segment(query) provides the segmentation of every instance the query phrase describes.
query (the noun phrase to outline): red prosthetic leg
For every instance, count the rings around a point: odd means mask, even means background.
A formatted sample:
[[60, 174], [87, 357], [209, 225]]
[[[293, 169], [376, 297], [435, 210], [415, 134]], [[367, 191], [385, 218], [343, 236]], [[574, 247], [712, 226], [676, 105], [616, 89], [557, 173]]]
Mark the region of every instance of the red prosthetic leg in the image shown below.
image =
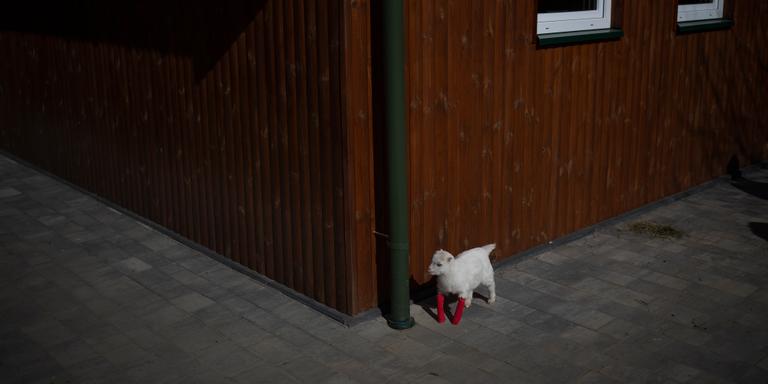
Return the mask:
[[[445, 296], [441, 293], [437, 293], [437, 317], [438, 323], [444, 323], [446, 318], [445, 309]], [[452, 325], [457, 325], [461, 320], [463, 314], [465, 302], [464, 298], [459, 298], [454, 316], [451, 320]]]
[[461, 320], [463, 314], [465, 301], [463, 298], [459, 298], [455, 313], [451, 322], [454, 325], [458, 325]]
[[442, 293], [438, 293], [437, 296], [437, 307], [438, 319], [438, 323], [444, 323], [445, 321], [445, 316], [444, 305], [445, 299]]

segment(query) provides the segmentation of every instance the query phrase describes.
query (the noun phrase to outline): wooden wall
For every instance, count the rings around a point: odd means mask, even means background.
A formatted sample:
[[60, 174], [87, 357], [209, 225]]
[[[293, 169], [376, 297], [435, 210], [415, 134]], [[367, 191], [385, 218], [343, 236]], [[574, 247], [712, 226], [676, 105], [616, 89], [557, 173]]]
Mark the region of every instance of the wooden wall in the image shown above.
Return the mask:
[[156, 3], [145, 0], [67, 4], [52, 3], [48, 10], [22, 7], [0, 16], [0, 147], [331, 307], [352, 314], [376, 305], [375, 266], [373, 260], [372, 162], [371, 158], [367, 1], [259, 1], [233, 0], [202, 4], [177, 1]]
[[735, 26], [728, 31], [675, 35], [676, 2], [664, 0], [624, 0], [620, 19], [625, 35], [621, 40], [544, 49], [535, 48], [535, 0], [512, 1], [494, 0], [415, 0], [407, 2], [408, 90], [410, 142], [411, 269], [417, 284], [429, 279], [425, 271], [434, 250], [441, 247], [454, 252], [491, 242], [498, 242], [498, 256], [507, 257], [656, 200], [697, 185], [725, 173], [725, 164], [736, 154], [743, 164], [766, 158], [768, 136], [768, 37], [766, 26], [768, 3], [757, 0], [741, 0], [732, 4]]
[[[33, 17], [0, 16], [0, 147], [198, 242], [320, 302], [352, 315], [376, 305], [385, 288], [387, 253], [374, 251], [374, 222], [385, 232], [386, 207], [374, 192], [383, 190], [381, 134], [377, 120], [377, 26], [367, 0], [226, 1], [189, 7], [179, 0], [157, 3], [142, 1], [94, 2], [78, 16], [61, 3], [46, 15], [26, 10]], [[619, 17], [626, 36], [618, 41], [539, 49], [535, 45], [535, 0], [408, 0], [406, 4], [411, 233], [411, 270], [415, 284], [427, 282], [426, 267], [436, 247], [454, 251], [496, 241], [504, 258], [716, 177], [734, 155], [744, 164], [766, 158], [768, 111], [765, 88], [768, 83], [767, 4], [757, 0], [734, 2], [735, 27], [726, 31], [675, 35], [675, 3], [662, 0], [624, 0]]]

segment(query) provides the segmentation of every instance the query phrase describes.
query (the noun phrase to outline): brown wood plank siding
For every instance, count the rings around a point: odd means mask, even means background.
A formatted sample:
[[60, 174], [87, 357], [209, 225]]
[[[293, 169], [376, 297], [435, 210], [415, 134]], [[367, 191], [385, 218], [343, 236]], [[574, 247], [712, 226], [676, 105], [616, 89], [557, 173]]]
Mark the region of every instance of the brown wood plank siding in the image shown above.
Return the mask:
[[504, 258], [724, 174], [726, 162], [736, 154], [743, 164], [767, 158], [768, 130], [768, 69], [765, 20], [768, 16], [768, 5], [758, 0], [735, 1], [733, 12], [735, 26], [728, 31], [675, 35], [676, 2], [625, 0], [620, 18], [626, 35], [619, 41], [543, 49], [535, 48], [535, 1], [448, 1], [427, 0], [406, 2], [410, 177], [411, 271], [418, 284], [430, 280], [424, 271], [435, 248], [456, 251], [494, 241]]
[[342, 162], [345, 168], [346, 212], [344, 231], [348, 266], [349, 302], [355, 306], [351, 311], [355, 313], [377, 305], [377, 270], [374, 233], [375, 217], [373, 155], [372, 89], [371, 69], [371, 3], [366, 0], [343, 1], [343, 39], [344, 61], [342, 65], [342, 89], [343, 99], [347, 102], [343, 105], [344, 137], [342, 142], [346, 143]]
[[[370, 112], [369, 15], [367, 2], [330, 0], [252, 1], [229, 0], [197, 9], [180, 2], [159, 5], [146, 1], [118, 5], [129, 15], [143, 15], [112, 27], [69, 29], [73, 24], [56, 23], [51, 27], [36, 19], [0, 30], [0, 147], [296, 290], [343, 312], [354, 313], [374, 306], [377, 300], [373, 248], [373, 204]], [[94, 16], [115, 17], [106, 5]]]

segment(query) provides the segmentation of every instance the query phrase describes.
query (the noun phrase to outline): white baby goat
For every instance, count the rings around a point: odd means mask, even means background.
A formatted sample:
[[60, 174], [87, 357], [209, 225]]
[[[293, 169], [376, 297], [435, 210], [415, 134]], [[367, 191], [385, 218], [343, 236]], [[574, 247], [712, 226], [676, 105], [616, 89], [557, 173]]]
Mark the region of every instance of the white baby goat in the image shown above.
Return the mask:
[[445, 320], [444, 307], [444, 293], [458, 294], [459, 302], [452, 323], [457, 325], [461, 318], [464, 307], [470, 307], [474, 290], [481, 284], [485, 285], [490, 293], [488, 303], [493, 304], [496, 299], [494, 274], [489, 255], [495, 248], [495, 244], [490, 244], [464, 251], [455, 257], [448, 252], [443, 250], [436, 251], [428, 270], [431, 275], [437, 276], [438, 300], [438, 320], [441, 324]]

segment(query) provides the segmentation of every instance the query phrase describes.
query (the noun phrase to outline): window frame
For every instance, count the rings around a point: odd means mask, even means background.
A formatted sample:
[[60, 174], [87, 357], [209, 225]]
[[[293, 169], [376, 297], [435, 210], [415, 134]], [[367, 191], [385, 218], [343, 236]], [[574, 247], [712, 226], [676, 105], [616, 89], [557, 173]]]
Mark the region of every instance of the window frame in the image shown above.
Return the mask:
[[677, 13], [677, 22], [681, 23], [686, 22], [704, 20], [709, 20], [724, 19], [724, 0], [712, 0], [712, 3], [704, 4], [686, 4], [688, 5], [678, 4]]
[[597, 9], [589, 11], [558, 12], [552, 13], [537, 13], [537, 35], [553, 33], [572, 32], [585, 31], [611, 28], [612, 4], [612, 0], [597, 0]]

